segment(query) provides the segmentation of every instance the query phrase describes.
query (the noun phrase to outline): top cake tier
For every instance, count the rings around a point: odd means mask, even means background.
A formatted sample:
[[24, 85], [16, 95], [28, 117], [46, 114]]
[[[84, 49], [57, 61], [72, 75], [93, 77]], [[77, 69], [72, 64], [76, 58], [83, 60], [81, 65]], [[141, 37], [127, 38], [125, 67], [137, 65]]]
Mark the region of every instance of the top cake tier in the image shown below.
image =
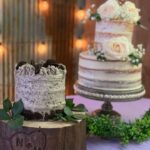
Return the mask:
[[134, 27], [134, 25], [137, 24], [140, 19], [141, 18], [139, 14], [140, 10], [137, 8], [136, 8], [135, 4], [129, 1], [127, 1], [124, 3], [120, 3], [119, 0], [107, 0], [106, 2], [99, 7], [96, 11], [96, 15], [99, 16], [100, 21], [96, 22], [95, 37], [95, 43], [99, 45], [98, 46], [105, 40], [109, 40], [110, 38], [114, 38], [122, 36], [125, 36], [131, 43]]
[[139, 13], [140, 11], [141, 10], [137, 8], [134, 3], [129, 1], [125, 1], [124, 3], [121, 3], [120, 0], [107, 0], [105, 3], [100, 6], [97, 10], [97, 14], [100, 16], [101, 20], [121, 20], [125, 22], [136, 24], [140, 19], [141, 18]]

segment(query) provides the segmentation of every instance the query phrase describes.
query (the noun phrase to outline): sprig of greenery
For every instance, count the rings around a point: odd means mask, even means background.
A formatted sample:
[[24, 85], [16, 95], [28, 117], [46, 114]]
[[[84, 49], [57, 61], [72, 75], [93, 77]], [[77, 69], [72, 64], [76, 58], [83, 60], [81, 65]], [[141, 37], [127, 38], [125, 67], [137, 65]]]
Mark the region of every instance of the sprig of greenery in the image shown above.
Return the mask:
[[137, 119], [135, 122], [131, 123], [127, 123], [123, 121], [117, 117], [112, 117], [108, 115], [103, 115], [99, 117], [88, 116], [86, 119], [87, 125], [87, 132], [90, 134], [98, 136], [105, 138], [115, 138], [120, 139], [122, 144], [127, 144], [132, 141], [139, 143], [146, 141], [146, 140], [150, 139], [150, 111], [148, 111], [143, 117], [142, 119]]
[[18, 129], [18, 128], [22, 127], [24, 121], [24, 117], [21, 115], [21, 111], [22, 112], [24, 107], [22, 102], [20, 99], [19, 101], [12, 104], [10, 100], [8, 98], [4, 100], [3, 103], [3, 109], [0, 109], [0, 120], [3, 120], [7, 122], [9, 127], [14, 129]]
[[137, 25], [143, 29], [146, 30], [148, 30], [148, 28], [143, 25], [142, 24], [140, 19], [138, 22], [137, 20]]
[[55, 118], [53, 119], [57, 120], [68, 121], [74, 121], [72, 122], [80, 120], [86, 117], [84, 116], [86, 115], [78, 114], [73, 113], [76, 112], [85, 112], [87, 111], [86, 107], [82, 104], [76, 105], [74, 104], [73, 99], [66, 99], [66, 105], [63, 111], [64, 112], [58, 113], [55, 114]]
[[142, 63], [142, 58], [136, 53], [131, 53], [129, 56], [129, 57], [131, 64], [132, 64], [136, 66], [137, 66]]
[[98, 52], [95, 52], [96, 57], [97, 55], [97, 60], [102, 61], [106, 61], [106, 58], [104, 53], [100, 51], [96, 51]]
[[90, 17], [91, 20], [101, 21], [101, 17], [99, 13], [95, 12], [97, 13], [92, 13]]

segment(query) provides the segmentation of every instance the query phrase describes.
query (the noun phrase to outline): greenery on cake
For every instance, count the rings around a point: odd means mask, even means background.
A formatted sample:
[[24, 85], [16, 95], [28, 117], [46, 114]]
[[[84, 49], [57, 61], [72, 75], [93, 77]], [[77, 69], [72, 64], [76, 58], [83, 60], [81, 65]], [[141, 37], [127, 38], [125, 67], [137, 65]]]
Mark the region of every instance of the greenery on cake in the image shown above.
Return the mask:
[[135, 51], [130, 54], [129, 55], [128, 57], [130, 58], [128, 58], [132, 65], [138, 66], [138, 65], [142, 63], [143, 57], [144, 53], [145, 55], [145, 50], [142, 45], [138, 45], [137, 49], [135, 49]]
[[22, 110], [23, 112], [24, 105], [23, 107], [23, 103], [20, 99], [18, 102], [14, 102], [13, 105], [11, 102], [8, 98], [4, 100], [3, 103], [3, 109], [0, 109], [0, 120], [2, 120], [7, 122], [9, 127], [15, 129], [19, 128], [23, 125], [24, 119], [24, 118], [21, 114]]
[[[134, 66], [139, 66], [137, 65], [142, 64], [143, 58], [144, 53], [145, 55], [145, 50], [142, 45], [138, 45], [137, 48], [132, 48], [134, 49], [130, 51], [133, 51], [130, 53], [125, 57], [124, 58], [124, 53], [121, 54], [119, 59], [117, 60], [124, 61], [128, 61]], [[116, 56], [114, 55], [119, 55], [119, 52], [118, 54], [116, 53], [115, 52], [116, 49], [114, 47], [114, 49], [110, 47], [109, 49], [110, 50], [106, 52], [108, 53], [105, 52], [106, 48], [104, 51], [103, 53], [103, 50], [94, 50], [94, 55], [96, 55], [97, 60], [100, 61], [106, 61], [111, 59], [108, 59], [106, 54], [107, 54], [111, 53], [110, 54], [115, 57], [112, 57], [114, 61]], [[121, 45], [123, 43], [116, 42], [115, 44]], [[126, 52], [129, 49], [125, 49]], [[121, 48], [120, 51], [123, 51]], [[107, 56], [111, 57], [109, 55]]]
[[101, 17], [99, 13], [97, 12], [95, 8], [97, 6], [94, 4], [93, 3], [89, 9], [87, 9], [86, 14], [86, 19], [84, 20], [90, 19], [88, 20], [92, 20], [101, 21]]
[[96, 57], [97, 55], [97, 60], [102, 61], [106, 61], [107, 60], [104, 53], [100, 51], [96, 51], [98, 52], [95, 52]]
[[148, 111], [141, 119], [137, 119], [135, 122], [131, 123], [127, 123], [123, 121], [119, 118], [118, 117], [114, 117], [107, 115], [101, 115], [100, 117], [96, 116], [95, 117], [91, 116], [89, 116], [86, 118], [87, 126], [87, 132], [92, 135], [98, 136], [103, 138], [107, 138], [109, 139], [113, 138], [121, 140], [121, 143], [124, 144], [129, 144], [129, 142], [133, 142], [140, 143], [150, 139], [150, 111]]

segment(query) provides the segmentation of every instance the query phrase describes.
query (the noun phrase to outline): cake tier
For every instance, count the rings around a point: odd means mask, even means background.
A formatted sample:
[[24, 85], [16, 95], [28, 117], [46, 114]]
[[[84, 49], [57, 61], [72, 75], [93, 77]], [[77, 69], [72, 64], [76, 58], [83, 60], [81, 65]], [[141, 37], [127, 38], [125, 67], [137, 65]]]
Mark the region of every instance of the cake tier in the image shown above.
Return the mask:
[[108, 100], [116, 102], [119, 101], [128, 101], [141, 99], [144, 96], [145, 92], [144, 87], [142, 87], [136, 90], [130, 91], [130, 90], [125, 92], [115, 91], [117, 92], [112, 91], [102, 90], [94, 90], [96, 89], [86, 87], [81, 85], [77, 83], [74, 87], [75, 91], [75, 93], [81, 95], [85, 97], [90, 98], [97, 100]]
[[[84, 52], [80, 54], [79, 63], [78, 82], [78, 83], [76, 87], [77, 92], [81, 91], [89, 92], [90, 91], [96, 93], [101, 93], [105, 94], [110, 93], [110, 95], [113, 94], [117, 96], [116, 98], [120, 98], [116, 95], [121, 95], [124, 93], [131, 93], [131, 91], [134, 93], [140, 94], [137, 92], [142, 91], [142, 97], [143, 95], [143, 87], [141, 81], [141, 79], [142, 65], [136, 66], [136, 67], [132, 65], [128, 62], [118, 61], [104, 61], [106, 62], [101, 61], [97, 61], [96, 56], [92, 55], [90, 55], [86, 52]], [[88, 90], [86, 91], [86, 87]]]
[[102, 46], [104, 41], [107, 40], [108, 40], [112, 38], [118, 37], [122, 37], [123, 36], [128, 38], [131, 43], [132, 39], [134, 27], [134, 24], [133, 23], [129, 23], [122, 20], [101, 20], [103, 21], [96, 22], [95, 37], [95, 43], [97, 48], [100, 49], [101, 49]]
[[[15, 91], [16, 89], [16, 101], [20, 100], [21, 99], [22, 100], [24, 105], [24, 109], [33, 112], [37, 112], [44, 115], [45, 113], [50, 114], [51, 112], [52, 111], [57, 110], [61, 110], [64, 108], [65, 104], [65, 82], [66, 70], [58, 69], [57, 67], [51, 66], [49, 67], [49, 73], [43, 72], [41, 70], [39, 74], [34, 74], [31, 65], [27, 66], [29, 67], [25, 67], [24, 68], [25, 64], [22, 69], [21, 66], [16, 72], [15, 76], [16, 78]], [[48, 71], [48, 69], [44, 67], [45, 71]], [[31, 68], [27, 70], [27, 68]], [[32, 74], [29, 73], [33, 72], [32, 73]]]

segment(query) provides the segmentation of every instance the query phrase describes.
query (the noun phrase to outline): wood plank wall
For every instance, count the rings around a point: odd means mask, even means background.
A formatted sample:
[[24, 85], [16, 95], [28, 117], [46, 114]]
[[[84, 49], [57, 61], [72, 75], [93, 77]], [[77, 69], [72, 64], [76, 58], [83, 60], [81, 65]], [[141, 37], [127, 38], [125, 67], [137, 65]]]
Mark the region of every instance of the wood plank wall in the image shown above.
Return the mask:
[[47, 24], [46, 22], [47, 28], [47, 34], [52, 35], [53, 38], [52, 43], [52, 54], [55, 59], [59, 62], [65, 64], [67, 68], [67, 72], [66, 89], [66, 94], [72, 94], [73, 92], [73, 85], [75, 81], [75, 77], [74, 72], [75, 72], [74, 65], [74, 58], [75, 52], [73, 46], [74, 48], [74, 32], [75, 18], [76, 0], [49, 0], [49, 1], [53, 7], [52, 8], [51, 12], [52, 17], [53, 18], [49, 19], [49, 14], [48, 16], [46, 20], [47, 20]]
[[[67, 82], [67, 89], [68, 89], [67, 93], [72, 93], [73, 91], [74, 76], [73, 75], [73, 50], [74, 28], [74, 14], [76, 2], [75, 0], [48, 0], [49, 4], [49, 10], [46, 14], [42, 15], [39, 9], [39, 4], [40, 0], [0, 0], [0, 43], [2, 42], [3, 46], [5, 47], [5, 51], [3, 55], [0, 59], [0, 102], [4, 98], [9, 97], [14, 100], [14, 68], [16, 63], [22, 60], [30, 61], [31, 59], [38, 60], [50, 58], [55, 58], [59, 62], [64, 63], [67, 67], [68, 71]], [[44, 55], [39, 54], [38, 50], [38, 44], [42, 43], [43, 41], [47, 46], [47, 50]]]
[[[135, 45], [141, 43], [143, 44], [145, 49], [146, 49], [146, 55], [144, 56], [143, 71], [143, 83], [145, 87], [146, 91], [146, 93], [145, 97], [150, 97], [150, 1], [148, 0], [130, 0], [135, 3], [141, 10], [142, 20], [142, 24], [146, 26], [148, 29], [149, 30], [144, 30], [139, 27], [136, 27], [135, 30], [133, 40], [133, 42]], [[93, 22], [88, 22], [85, 26], [85, 32], [84, 37], [89, 41], [93, 40], [94, 39], [94, 35], [95, 25]], [[92, 3], [96, 3], [97, 7], [98, 6], [106, 1], [107, 0], [90, 0], [92, 1], [86, 0], [86, 7], [88, 8]]]

